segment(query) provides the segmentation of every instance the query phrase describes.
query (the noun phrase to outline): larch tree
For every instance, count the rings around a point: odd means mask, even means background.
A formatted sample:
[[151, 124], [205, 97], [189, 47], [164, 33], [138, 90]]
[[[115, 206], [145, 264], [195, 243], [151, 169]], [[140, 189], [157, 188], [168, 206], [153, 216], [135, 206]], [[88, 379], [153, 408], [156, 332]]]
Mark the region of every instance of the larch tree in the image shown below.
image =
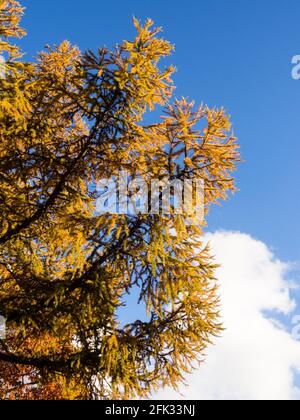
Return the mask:
[[[172, 53], [173, 46], [161, 37], [150, 19], [143, 25], [134, 19], [137, 37], [110, 50], [103, 48], [83, 53], [66, 41], [55, 47], [46, 47], [35, 62], [26, 62], [20, 50], [11, 40], [26, 35], [20, 24], [23, 10], [17, 0], [1, 0], [0, 5], [0, 53], [6, 60], [5, 77], [0, 80], [0, 314], [7, 319], [7, 337], [0, 341], [0, 399], [100, 399], [146, 397], [163, 386], [177, 387], [202, 359], [207, 346], [221, 331], [217, 282], [214, 275], [216, 265], [203, 238], [204, 223], [186, 223], [186, 214], [178, 214], [170, 208], [170, 214], [98, 214], [95, 208], [100, 192], [92, 187], [102, 180], [117, 177], [120, 171], [126, 171], [130, 179], [140, 177], [148, 184], [154, 179], [202, 179], [205, 183], [205, 215], [212, 203], [217, 203], [235, 189], [232, 174], [239, 159], [238, 146], [228, 117], [223, 109], [210, 109], [202, 104], [198, 109], [185, 99], [172, 101], [174, 67], [162, 68], [159, 61]], [[127, 306], [129, 294], [136, 295], [140, 306], [145, 312], [143, 320], [122, 321], [119, 310]], [[157, 107], [162, 109], [163, 119], [147, 125], [145, 121]]]

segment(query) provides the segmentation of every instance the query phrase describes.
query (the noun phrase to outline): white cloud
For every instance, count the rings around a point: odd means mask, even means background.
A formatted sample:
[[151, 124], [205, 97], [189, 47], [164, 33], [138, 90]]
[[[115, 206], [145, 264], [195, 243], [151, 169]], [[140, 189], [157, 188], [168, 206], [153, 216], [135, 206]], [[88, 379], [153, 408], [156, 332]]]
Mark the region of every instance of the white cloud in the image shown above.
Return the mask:
[[[300, 342], [296, 341], [289, 332], [284, 329], [279, 322], [268, 317], [265, 311], [274, 311], [287, 315], [291, 318], [296, 305], [290, 296], [292, 285], [285, 280], [290, 268], [288, 264], [278, 261], [266, 245], [244, 234], [228, 232], [218, 232], [207, 235], [217, 260], [223, 266], [217, 271], [220, 282], [225, 330], [222, 337], [216, 341], [216, 345], [208, 350], [206, 361], [198, 371], [187, 379], [188, 387], [181, 387], [182, 398], [218, 400], [222, 399], [287, 400], [300, 398], [300, 390], [295, 385], [295, 371], [300, 369]], [[181, 397], [174, 391], [167, 389], [158, 394], [158, 399], [177, 399]]]

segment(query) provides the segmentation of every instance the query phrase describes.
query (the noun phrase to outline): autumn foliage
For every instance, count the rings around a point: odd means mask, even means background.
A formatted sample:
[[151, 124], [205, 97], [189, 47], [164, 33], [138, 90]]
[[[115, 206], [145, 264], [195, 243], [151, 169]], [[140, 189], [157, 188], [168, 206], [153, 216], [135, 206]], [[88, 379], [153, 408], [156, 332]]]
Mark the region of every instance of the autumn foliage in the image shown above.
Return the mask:
[[[205, 180], [205, 210], [235, 189], [232, 173], [239, 158], [236, 140], [232, 134], [229, 118], [223, 109], [211, 109], [203, 105], [197, 108], [185, 99], [170, 102], [174, 88], [172, 82], [173, 67], [163, 69], [159, 61], [172, 53], [173, 46], [159, 36], [160, 29], [154, 29], [151, 20], [142, 25], [135, 19], [136, 38], [122, 43], [111, 51], [104, 48], [83, 53], [66, 41], [55, 47], [46, 47], [35, 62], [26, 62], [12, 39], [26, 35], [19, 25], [23, 10], [16, 0], [1, 0], [0, 5], [0, 53], [7, 59], [6, 77], [0, 81], [0, 312], [8, 321], [8, 333], [5, 340], [0, 341], [0, 398], [5, 399], [91, 399], [147, 397], [155, 390], [168, 385], [176, 387], [203, 357], [206, 347], [221, 331], [217, 283], [214, 277], [215, 263], [203, 241], [203, 226], [187, 224], [184, 215], [100, 215], [95, 212], [96, 191], [90, 186], [105, 178], [116, 176], [120, 170], [125, 170], [133, 177], [140, 176], [149, 183], [154, 178], [183, 179], [197, 177]], [[145, 314], [144, 321], [137, 320], [124, 325], [119, 317], [119, 309], [127, 305], [129, 293], [136, 294]], [[146, 125], [144, 117], [157, 108], [162, 108], [163, 119]]]

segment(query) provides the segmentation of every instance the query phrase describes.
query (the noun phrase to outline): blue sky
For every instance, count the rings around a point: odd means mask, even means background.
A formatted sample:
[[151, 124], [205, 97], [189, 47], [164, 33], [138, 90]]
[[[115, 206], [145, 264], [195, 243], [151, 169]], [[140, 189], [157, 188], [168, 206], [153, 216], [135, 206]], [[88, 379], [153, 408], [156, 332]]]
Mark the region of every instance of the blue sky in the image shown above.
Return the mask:
[[[47, 44], [58, 44], [66, 38], [83, 49], [95, 49], [104, 45], [109, 47], [134, 35], [132, 20], [133, 15], [140, 19], [151, 17], [158, 26], [163, 26], [165, 38], [175, 44], [176, 50], [171, 60], [178, 70], [175, 76], [176, 96], [186, 96], [198, 103], [204, 102], [211, 106], [224, 106], [231, 116], [235, 133], [239, 139], [244, 161], [236, 175], [239, 192], [220, 208], [214, 206], [208, 219], [210, 231], [225, 230], [242, 232], [262, 241], [283, 261], [300, 262], [299, 236], [300, 191], [300, 81], [291, 79], [292, 57], [300, 53], [299, 23], [300, 11], [300, 0], [278, 0], [219, 0], [209, 1], [134, 0], [105, 2], [97, 0], [82, 1], [72, 0], [53, 0], [49, 2], [37, 0], [21, 0], [27, 10], [23, 23], [29, 35], [20, 43], [30, 59]], [[243, 242], [251, 243], [254, 248], [260, 249], [260, 245], [244, 237]], [[276, 270], [265, 255], [266, 262]], [[284, 306], [277, 305], [279, 311]]]

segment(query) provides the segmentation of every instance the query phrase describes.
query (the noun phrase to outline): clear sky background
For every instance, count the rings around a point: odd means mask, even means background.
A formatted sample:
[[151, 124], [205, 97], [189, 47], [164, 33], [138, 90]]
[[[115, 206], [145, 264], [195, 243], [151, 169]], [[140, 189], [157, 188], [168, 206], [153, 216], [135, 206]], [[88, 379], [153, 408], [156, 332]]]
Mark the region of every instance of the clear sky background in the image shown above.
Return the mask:
[[[291, 79], [292, 57], [300, 53], [300, 0], [227, 0], [201, 1], [147, 0], [105, 1], [52, 0], [48, 2], [37, 0], [20, 1], [27, 9], [23, 23], [29, 35], [20, 43], [30, 59], [47, 44], [59, 43], [66, 38], [83, 50], [106, 46], [111, 47], [116, 43], [133, 36], [132, 16], [142, 19], [150, 16], [158, 26], [163, 26], [165, 38], [175, 44], [176, 50], [171, 61], [179, 69], [175, 76], [176, 96], [186, 96], [198, 103], [204, 102], [211, 106], [224, 106], [231, 116], [235, 133], [239, 139], [244, 162], [236, 174], [239, 191], [232, 199], [219, 208], [213, 208], [209, 220], [209, 231], [225, 230], [242, 232], [252, 236], [247, 239], [238, 238], [238, 243], [248, 243], [255, 256], [262, 250], [253, 237], [263, 242], [283, 261], [300, 262], [299, 238], [300, 234], [299, 216], [300, 212], [300, 81]], [[284, 304], [262, 305], [259, 310], [277, 310], [284, 313]], [[273, 267], [269, 257], [264, 253], [265, 260]], [[237, 258], [245, 258], [241, 251]], [[236, 244], [235, 240], [227, 238], [232, 244]], [[278, 281], [278, 291], [283, 284]], [[268, 293], [273, 294], [273, 285]]]

